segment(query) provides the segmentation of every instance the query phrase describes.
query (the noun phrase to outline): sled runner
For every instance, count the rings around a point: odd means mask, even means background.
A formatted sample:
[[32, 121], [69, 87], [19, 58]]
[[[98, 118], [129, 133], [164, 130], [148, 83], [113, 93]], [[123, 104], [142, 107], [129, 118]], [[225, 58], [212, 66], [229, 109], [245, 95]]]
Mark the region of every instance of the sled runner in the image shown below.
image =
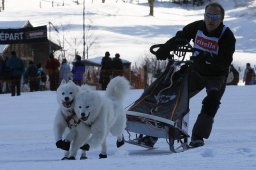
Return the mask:
[[[192, 47], [188, 44], [180, 47], [170, 55], [166, 69], [150, 86], [146, 88], [140, 98], [131, 105], [127, 111], [127, 125], [126, 129], [129, 135], [129, 140], [125, 141], [128, 143], [138, 145], [145, 147], [139, 140], [143, 135], [166, 139], [170, 149], [173, 152], [179, 152], [187, 149], [188, 131], [189, 107], [189, 100], [188, 83], [190, 67], [191, 60], [185, 61], [185, 56], [187, 52], [192, 52]], [[153, 55], [157, 53], [153, 50], [161, 46], [160, 44], [151, 46], [150, 50]]]

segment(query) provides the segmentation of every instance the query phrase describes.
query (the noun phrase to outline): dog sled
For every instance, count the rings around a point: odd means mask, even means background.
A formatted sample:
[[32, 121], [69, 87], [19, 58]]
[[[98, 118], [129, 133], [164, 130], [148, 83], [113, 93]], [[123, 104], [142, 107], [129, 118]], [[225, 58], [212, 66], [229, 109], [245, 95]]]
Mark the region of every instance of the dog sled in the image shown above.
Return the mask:
[[[127, 109], [127, 125], [126, 129], [129, 135], [129, 139], [125, 142], [145, 147], [145, 145], [140, 144], [139, 140], [143, 135], [161, 138], [165, 138], [169, 146], [170, 152], [179, 152], [188, 149], [188, 140], [189, 136], [188, 132], [189, 114], [189, 98], [188, 83], [191, 60], [185, 60], [186, 53], [192, 52], [192, 48], [190, 44], [180, 47], [169, 56], [167, 66], [163, 73], [148, 87], [144, 91], [142, 95]], [[155, 49], [160, 47], [161, 43], [153, 46], [149, 49], [152, 54], [156, 54]]]

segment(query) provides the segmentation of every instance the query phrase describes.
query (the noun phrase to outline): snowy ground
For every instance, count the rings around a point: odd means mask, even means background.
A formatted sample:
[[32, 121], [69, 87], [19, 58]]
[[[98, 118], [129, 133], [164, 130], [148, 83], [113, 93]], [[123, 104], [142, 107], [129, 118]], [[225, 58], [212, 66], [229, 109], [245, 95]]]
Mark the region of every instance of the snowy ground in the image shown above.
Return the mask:
[[[63, 152], [55, 147], [55, 143], [53, 133], [53, 120], [57, 109], [56, 96], [55, 92], [46, 91], [42, 92], [23, 93], [18, 97], [12, 97], [8, 94], [0, 95], [0, 106], [1, 110], [0, 117], [0, 148], [1, 152], [0, 157], [0, 169], [5, 170], [25, 170], [29, 169], [44, 170], [48, 169], [73, 170], [84, 168], [85, 169], [101, 170], [106, 168], [113, 170], [124, 170], [145, 169], [149, 170], [162, 169], [173, 169], [186, 170], [190, 169], [201, 170], [209, 169], [234, 170], [252, 170], [256, 169], [256, 165], [255, 161], [256, 157], [256, 130], [255, 121], [256, 123], [255, 110], [256, 86], [228, 86], [222, 101], [222, 104], [216, 117], [213, 130], [210, 139], [206, 140], [206, 144], [204, 147], [177, 154], [171, 154], [164, 139], [159, 140], [156, 145], [157, 149], [150, 150], [127, 144], [118, 149], [115, 146], [115, 138], [110, 135], [108, 139], [109, 149], [108, 159], [98, 160], [99, 148], [88, 153], [89, 160], [61, 161]], [[201, 106], [201, 101], [205, 94], [203, 91], [191, 100], [190, 107], [191, 108], [189, 133]], [[125, 106], [129, 105], [140, 96], [142, 90], [131, 90], [125, 101]], [[128, 134], [125, 132], [125, 138], [128, 139]]]

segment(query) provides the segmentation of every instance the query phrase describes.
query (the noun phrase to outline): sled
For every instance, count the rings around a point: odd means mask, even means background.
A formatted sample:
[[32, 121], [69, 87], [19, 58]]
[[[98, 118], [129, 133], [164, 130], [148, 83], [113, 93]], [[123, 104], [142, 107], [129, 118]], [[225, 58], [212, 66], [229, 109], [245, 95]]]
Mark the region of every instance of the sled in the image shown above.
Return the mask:
[[[169, 146], [170, 151], [174, 152], [178, 152], [186, 149], [188, 145], [188, 139], [189, 137], [188, 132], [189, 110], [189, 102], [188, 81], [191, 61], [189, 60], [185, 61], [186, 52], [192, 52], [192, 47], [188, 44], [180, 47], [169, 56], [167, 66], [165, 70], [150, 86], [146, 88], [141, 96], [130, 106], [126, 112], [127, 116], [127, 125], [126, 129], [129, 135], [129, 138], [126, 142], [130, 144], [140, 145], [137, 140], [143, 135], [145, 135], [160, 138], [165, 138]], [[160, 47], [161, 43], [153, 46], [149, 50], [153, 54], [157, 53], [153, 49]]]

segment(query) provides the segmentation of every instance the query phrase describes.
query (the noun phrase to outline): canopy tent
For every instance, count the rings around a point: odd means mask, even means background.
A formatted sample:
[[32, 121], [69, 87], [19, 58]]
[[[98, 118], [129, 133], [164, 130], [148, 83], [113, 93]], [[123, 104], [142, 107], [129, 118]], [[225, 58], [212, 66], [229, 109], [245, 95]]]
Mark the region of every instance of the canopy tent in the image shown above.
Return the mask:
[[[103, 57], [99, 56], [100, 57], [96, 57], [89, 59], [83, 59], [82, 61], [86, 66], [90, 66], [101, 67], [101, 61]], [[126, 69], [130, 68], [131, 64], [131, 62], [127, 60], [123, 59], [121, 59], [124, 67]]]

